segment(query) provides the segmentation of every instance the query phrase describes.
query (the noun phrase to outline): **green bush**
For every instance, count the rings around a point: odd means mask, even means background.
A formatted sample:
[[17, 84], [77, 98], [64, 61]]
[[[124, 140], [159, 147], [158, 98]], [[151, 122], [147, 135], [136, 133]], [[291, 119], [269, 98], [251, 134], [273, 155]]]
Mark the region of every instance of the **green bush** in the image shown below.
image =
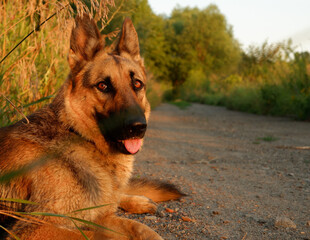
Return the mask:
[[252, 113], [261, 114], [261, 102], [262, 102], [260, 94], [257, 88], [237, 87], [228, 94], [224, 99], [224, 105], [228, 107], [227, 108], [240, 111], [248, 112]]
[[147, 91], [147, 97], [152, 109], [153, 109], [162, 103], [163, 100], [168, 101], [168, 102], [173, 100], [172, 93], [172, 87], [169, 83], [165, 82], [160, 82], [151, 76], [148, 76]]
[[225, 98], [222, 94], [216, 93], [212, 94], [205, 94], [202, 98], [202, 99], [201, 103], [205, 104], [214, 105], [224, 105]]
[[[297, 119], [306, 120], [310, 120], [310, 95], [308, 95], [300, 94], [292, 97], [292, 102], [291, 107], [292, 105], [291, 111], [292, 115]], [[288, 115], [287, 113], [286, 115]]]
[[180, 95], [182, 99], [192, 102], [205, 103], [205, 98], [206, 95], [210, 96], [212, 95], [207, 95], [212, 91], [211, 84], [208, 78], [204, 72], [202, 71], [204, 70], [197, 68], [199, 69], [194, 69], [190, 70], [188, 78], [185, 83], [181, 86], [180, 91]]
[[278, 86], [276, 85], [264, 84], [260, 89], [261, 99], [261, 103], [262, 113], [265, 114], [276, 114], [278, 111], [279, 99], [282, 93], [282, 89]]

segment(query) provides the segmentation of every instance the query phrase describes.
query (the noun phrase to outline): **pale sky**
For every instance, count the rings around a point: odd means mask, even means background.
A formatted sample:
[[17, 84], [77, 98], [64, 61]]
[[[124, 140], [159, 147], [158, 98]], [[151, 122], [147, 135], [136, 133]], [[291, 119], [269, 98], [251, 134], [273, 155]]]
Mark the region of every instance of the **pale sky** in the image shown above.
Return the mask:
[[228, 23], [233, 26], [234, 37], [239, 40], [245, 50], [249, 44], [261, 45], [266, 39], [270, 43], [282, 41], [291, 38], [294, 46], [298, 47], [297, 50], [304, 51], [310, 51], [310, 0], [148, 0], [151, 7], [156, 14], [164, 14], [169, 15], [174, 7], [178, 5], [182, 7], [190, 6], [191, 7], [198, 7], [202, 9], [212, 3], [217, 5], [226, 18]]

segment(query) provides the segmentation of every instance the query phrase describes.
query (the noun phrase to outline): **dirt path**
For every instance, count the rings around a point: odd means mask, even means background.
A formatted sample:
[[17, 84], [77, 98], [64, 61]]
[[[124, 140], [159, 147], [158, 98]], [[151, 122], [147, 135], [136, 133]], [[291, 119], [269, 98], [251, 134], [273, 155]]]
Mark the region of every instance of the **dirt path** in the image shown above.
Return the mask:
[[[226, 110], [225, 108], [195, 104], [185, 110], [181, 110], [174, 106], [165, 104], [153, 111], [143, 150], [138, 154], [135, 168], [137, 176], [145, 176], [164, 179], [176, 184], [189, 196], [178, 202], [169, 202], [160, 204], [158, 212], [155, 216], [147, 215], [135, 215], [130, 217], [137, 219], [152, 227], [166, 239], [278, 239], [310, 239], [310, 191], [310, 150], [297, 149], [303, 146], [310, 146], [310, 123], [293, 121], [285, 118], [279, 118], [259, 116]], [[274, 226], [278, 216], [290, 219], [294, 222], [280, 223], [278, 227]], [[170, 209], [174, 212], [167, 212], [166, 208]], [[287, 223], [292, 227], [286, 228]]]

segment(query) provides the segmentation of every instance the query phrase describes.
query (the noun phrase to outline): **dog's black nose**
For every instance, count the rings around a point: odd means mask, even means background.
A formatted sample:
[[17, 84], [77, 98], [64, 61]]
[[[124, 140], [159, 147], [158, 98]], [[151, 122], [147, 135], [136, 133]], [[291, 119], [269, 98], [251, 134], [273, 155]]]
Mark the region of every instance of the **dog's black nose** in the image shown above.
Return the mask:
[[131, 119], [126, 121], [125, 128], [125, 136], [126, 134], [128, 138], [132, 138], [134, 137], [139, 138], [143, 138], [147, 128], [147, 125], [145, 117], [144, 116], [136, 119]]
[[133, 107], [131, 108], [112, 113], [109, 117], [107, 117], [99, 113], [96, 113], [96, 118], [101, 132], [105, 138], [110, 140], [115, 141], [130, 139], [143, 138], [146, 131], [147, 126], [147, 122], [144, 114], [140, 107]]

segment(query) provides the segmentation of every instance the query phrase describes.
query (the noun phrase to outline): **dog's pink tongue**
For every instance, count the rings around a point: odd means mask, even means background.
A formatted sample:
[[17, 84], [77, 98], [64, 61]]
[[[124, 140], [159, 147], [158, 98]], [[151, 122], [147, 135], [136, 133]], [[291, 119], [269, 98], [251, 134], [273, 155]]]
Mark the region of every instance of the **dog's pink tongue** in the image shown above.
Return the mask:
[[129, 140], [125, 140], [124, 143], [126, 149], [129, 153], [134, 154], [138, 152], [141, 147], [142, 143], [142, 139], [127, 139]]

